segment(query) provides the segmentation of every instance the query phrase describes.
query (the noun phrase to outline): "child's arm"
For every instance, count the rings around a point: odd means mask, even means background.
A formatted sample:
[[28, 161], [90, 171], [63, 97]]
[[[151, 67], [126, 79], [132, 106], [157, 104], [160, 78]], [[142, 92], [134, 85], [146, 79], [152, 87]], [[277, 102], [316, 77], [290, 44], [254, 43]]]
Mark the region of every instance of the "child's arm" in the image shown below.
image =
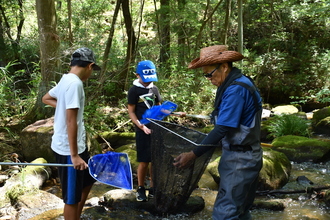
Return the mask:
[[137, 117], [135, 113], [135, 105], [133, 104], [128, 104], [128, 110], [129, 116], [133, 123], [147, 134], [150, 134], [151, 132], [151, 130], [143, 124], [141, 124]]

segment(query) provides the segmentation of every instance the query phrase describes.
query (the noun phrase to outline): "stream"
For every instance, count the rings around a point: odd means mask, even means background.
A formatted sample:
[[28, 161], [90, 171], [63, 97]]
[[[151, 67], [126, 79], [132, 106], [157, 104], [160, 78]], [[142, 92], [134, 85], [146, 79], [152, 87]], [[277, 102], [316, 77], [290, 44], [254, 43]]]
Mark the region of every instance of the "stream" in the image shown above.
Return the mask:
[[[327, 207], [315, 194], [299, 193], [294, 194], [278, 194], [275, 196], [257, 196], [257, 199], [262, 200], [278, 199], [279, 200], [284, 201], [285, 207], [284, 211], [275, 211], [260, 209], [253, 209], [251, 212], [253, 219], [258, 220], [330, 220], [330, 207]], [[201, 196], [205, 201], [205, 208], [200, 212], [191, 215], [185, 214], [171, 215], [159, 217], [154, 216], [143, 210], [110, 210], [99, 212], [97, 217], [85, 210], [82, 219], [85, 220], [107, 220], [105, 219], [122, 220], [145, 219], [149, 220], [153, 219], [168, 220], [181, 220], [185, 219], [196, 220], [212, 220], [212, 214], [213, 204], [218, 191], [202, 189], [196, 189], [192, 194], [192, 196]], [[290, 190], [305, 189], [306, 185], [297, 182], [296, 180], [298, 176], [305, 176], [315, 184], [310, 185], [314, 187], [327, 185], [330, 181], [330, 162], [317, 164], [315, 164], [310, 162], [300, 163], [301, 164], [292, 163], [292, 170], [289, 182], [281, 189], [286, 190]], [[39, 220], [43, 219], [52, 220], [63, 220], [62, 210], [51, 210], [29, 220]], [[106, 192], [113, 188], [98, 182], [92, 189], [90, 197], [99, 197], [101, 196]]]

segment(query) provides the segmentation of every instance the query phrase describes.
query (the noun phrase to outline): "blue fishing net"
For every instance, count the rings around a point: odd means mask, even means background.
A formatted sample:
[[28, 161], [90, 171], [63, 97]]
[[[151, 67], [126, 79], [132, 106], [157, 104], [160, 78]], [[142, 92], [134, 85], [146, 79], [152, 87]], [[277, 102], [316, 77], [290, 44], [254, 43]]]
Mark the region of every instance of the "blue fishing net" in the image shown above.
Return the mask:
[[154, 106], [147, 110], [146, 111], [143, 115], [141, 121], [140, 119], [140, 123], [144, 124], [148, 124], [150, 122], [148, 119], [162, 120], [167, 116], [171, 114], [172, 112], [176, 110], [177, 106], [178, 105], [174, 103], [169, 101], [166, 101], [161, 105]]
[[133, 183], [131, 167], [127, 153], [111, 152], [106, 152], [108, 153], [95, 155], [89, 159], [88, 163], [90, 175], [95, 179], [100, 182], [109, 185], [120, 188], [131, 190], [133, 189]]

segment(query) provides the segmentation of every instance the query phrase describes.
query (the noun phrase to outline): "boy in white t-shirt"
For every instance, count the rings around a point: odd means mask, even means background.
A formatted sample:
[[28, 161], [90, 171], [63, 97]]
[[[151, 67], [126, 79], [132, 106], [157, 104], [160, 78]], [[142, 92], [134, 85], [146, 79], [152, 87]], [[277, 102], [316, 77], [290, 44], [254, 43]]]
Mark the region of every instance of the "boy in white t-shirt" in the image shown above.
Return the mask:
[[54, 120], [54, 134], [52, 138], [51, 148], [54, 152], [57, 163], [69, 164], [73, 164], [73, 167], [58, 167], [61, 184], [64, 204], [64, 218], [76, 220], [80, 219], [81, 213], [86, 200], [92, 186], [95, 181], [89, 174], [87, 162], [89, 158], [89, 154], [85, 142], [85, 130], [83, 118], [85, 96], [83, 86], [83, 81], [87, 80], [91, 75], [93, 70], [100, 70], [100, 67], [96, 65], [93, 51], [88, 48], [83, 47], [78, 49], [72, 54], [70, 66], [71, 68], [69, 74], [64, 74], [58, 84], [42, 97], [42, 102], [56, 108]]

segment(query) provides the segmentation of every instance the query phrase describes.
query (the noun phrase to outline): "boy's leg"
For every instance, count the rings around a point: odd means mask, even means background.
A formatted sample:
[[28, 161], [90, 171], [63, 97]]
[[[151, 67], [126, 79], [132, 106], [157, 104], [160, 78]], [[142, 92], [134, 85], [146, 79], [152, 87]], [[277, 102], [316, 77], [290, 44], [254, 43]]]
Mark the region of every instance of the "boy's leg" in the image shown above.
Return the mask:
[[77, 209], [78, 216], [80, 216], [82, 212], [84, 206], [90, 191], [93, 185], [89, 185], [91, 186], [85, 186], [87, 187], [83, 188], [81, 200], [78, 204], [78, 208]]
[[145, 184], [145, 179], [147, 175], [148, 169], [148, 167], [149, 163], [147, 162], [140, 162], [138, 166], [137, 172], [138, 178], [138, 186], [144, 186]]
[[80, 216], [79, 214], [78, 216], [78, 204], [65, 204], [64, 207], [64, 214], [63, 212], [64, 218], [66, 220], [79, 220]]
[[142, 202], [146, 202], [147, 200], [146, 193], [144, 185], [145, 185], [145, 179], [148, 171], [148, 167], [149, 163], [147, 162], [140, 162], [138, 168], [137, 172], [138, 180], [138, 187], [136, 196], [137, 201]]

